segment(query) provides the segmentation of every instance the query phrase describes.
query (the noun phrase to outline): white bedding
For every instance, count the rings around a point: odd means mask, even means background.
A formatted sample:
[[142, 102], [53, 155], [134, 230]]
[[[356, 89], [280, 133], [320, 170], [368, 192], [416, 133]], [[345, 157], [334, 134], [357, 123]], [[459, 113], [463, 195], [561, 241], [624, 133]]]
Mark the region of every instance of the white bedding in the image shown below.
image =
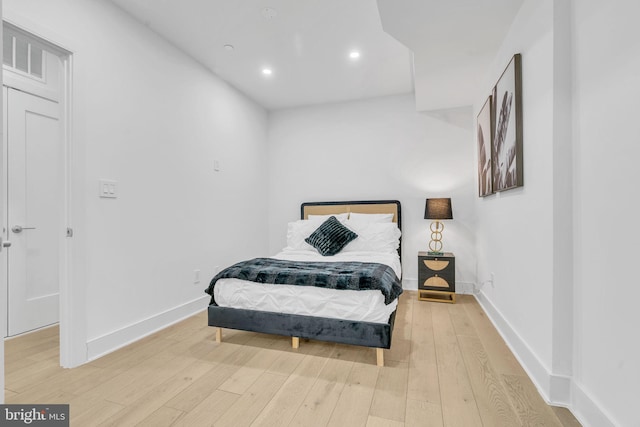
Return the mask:
[[[376, 290], [367, 290], [361, 291], [328, 289], [309, 286], [281, 285], [267, 285], [236, 279], [219, 279], [214, 288], [214, 299], [219, 306], [274, 312], [380, 323], [387, 323], [391, 314], [397, 306], [397, 299], [385, 306], [383, 293]], [[341, 262], [349, 261], [374, 262], [389, 265], [397, 275], [401, 279], [401, 266], [398, 254], [371, 252], [343, 252], [330, 257], [324, 257], [314, 250], [284, 250], [271, 258], [298, 261], [308, 261]]]

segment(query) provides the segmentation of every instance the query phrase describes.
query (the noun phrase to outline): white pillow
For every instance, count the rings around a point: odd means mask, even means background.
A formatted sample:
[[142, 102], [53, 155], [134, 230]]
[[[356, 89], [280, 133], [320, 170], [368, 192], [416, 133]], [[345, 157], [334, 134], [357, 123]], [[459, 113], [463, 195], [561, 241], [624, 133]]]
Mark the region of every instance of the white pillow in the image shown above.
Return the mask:
[[372, 214], [358, 213], [352, 212], [349, 216], [349, 220], [364, 222], [375, 223], [389, 223], [393, 221], [394, 213], [384, 214]]
[[311, 250], [315, 248], [305, 242], [305, 239], [317, 229], [321, 222], [312, 220], [299, 220], [288, 223], [287, 232], [287, 247], [284, 249], [293, 250]]
[[318, 215], [309, 214], [308, 216], [308, 220], [312, 220], [319, 221], [317, 220], [325, 221], [331, 217], [331, 216], [335, 216], [340, 222], [343, 222], [348, 219], [349, 214], [347, 213], [340, 213], [340, 214]]
[[400, 244], [400, 240], [401, 232], [396, 223], [383, 223], [355, 221], [349, 220], [342, 223], [356, 233], [358, 237], [345, 246], [342, 250], [342, 252], [368, 251], [375, 252], [392, 253], [396, 252]]

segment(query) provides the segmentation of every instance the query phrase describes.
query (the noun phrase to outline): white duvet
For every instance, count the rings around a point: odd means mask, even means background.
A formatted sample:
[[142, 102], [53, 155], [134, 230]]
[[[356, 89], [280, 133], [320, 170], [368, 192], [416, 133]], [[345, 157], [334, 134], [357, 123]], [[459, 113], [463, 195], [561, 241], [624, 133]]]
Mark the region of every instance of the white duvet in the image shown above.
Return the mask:
[[[216, 284], [214, 290], [214, 299], [219, 306], [274, 312], [380, 323], [387, 323], [390, 316], [397, 306], [397, 299], [385, 306], [383, 293], [376, 290], [365, 290], [361, 291], [328, 289], [309, 286], [281, 285], [267, 285], [236, 279], [220, 279]], [[314, 250], [284, 250], [271, 258], [296, 261], [344, 262], [348, 261], [375, 262], [390, 266], [395, 272], [398, 278], [401, 278], [401, 266], [398, 254], [371, 252], [343, 252], [330, 257], [324, 257]]]

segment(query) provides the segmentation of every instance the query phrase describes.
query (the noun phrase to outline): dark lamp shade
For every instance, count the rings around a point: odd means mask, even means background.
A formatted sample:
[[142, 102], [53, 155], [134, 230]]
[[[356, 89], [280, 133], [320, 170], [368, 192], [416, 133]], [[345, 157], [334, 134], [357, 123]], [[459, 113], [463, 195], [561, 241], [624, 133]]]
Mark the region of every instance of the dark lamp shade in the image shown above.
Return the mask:
[[430, 199], [426, 199], [425, 215], [424, 218], [427, 219], [439, 220], [448, 219], [453, 219], [451, 200], [450, 198], [434, 198]]

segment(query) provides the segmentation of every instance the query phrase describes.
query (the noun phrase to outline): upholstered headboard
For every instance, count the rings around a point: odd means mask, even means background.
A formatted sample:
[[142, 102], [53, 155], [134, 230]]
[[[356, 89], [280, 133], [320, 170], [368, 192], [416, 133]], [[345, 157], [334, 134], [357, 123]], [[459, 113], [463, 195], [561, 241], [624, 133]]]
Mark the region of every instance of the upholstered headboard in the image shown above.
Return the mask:
[[[344, 202], [340, 201], [320, 202], [306, 202], [301, 205], [301, 219], [307, 219], [309, 214], [316, 215], [324, 215], [355, 212], [353, 213], [394, 213], [393, 222], [397, 223], [399, 229], [402, 230], [401, 223], [401, 206], [399, 201], [395, 200], [381, 200], [379, 201], [350, 201]], [[398, 252], [401, 257], [401, 243]]]

